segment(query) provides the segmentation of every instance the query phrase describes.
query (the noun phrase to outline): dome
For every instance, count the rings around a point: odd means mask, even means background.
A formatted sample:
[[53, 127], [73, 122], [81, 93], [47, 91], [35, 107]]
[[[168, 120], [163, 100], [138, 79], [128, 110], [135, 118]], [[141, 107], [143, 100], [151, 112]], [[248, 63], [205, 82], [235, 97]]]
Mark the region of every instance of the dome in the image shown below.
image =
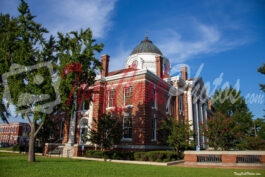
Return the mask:
[[155, 53], [161, 55], [163, 55], [161, 51], [152, 43], [153, 42], [149, 40], [148, 37], [144, 37], [146, 38], [142, 41], [141, 42], [138, 46], [135, 47], [133, 51], [132, 51], [130, 55], [136, 54], [139, 53]]

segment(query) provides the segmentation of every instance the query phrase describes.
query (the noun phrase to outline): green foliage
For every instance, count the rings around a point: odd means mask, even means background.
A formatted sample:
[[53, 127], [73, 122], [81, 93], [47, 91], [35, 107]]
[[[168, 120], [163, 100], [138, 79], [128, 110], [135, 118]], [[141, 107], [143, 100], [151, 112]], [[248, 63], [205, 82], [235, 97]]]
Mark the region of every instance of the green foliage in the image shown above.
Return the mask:
[[183, 122], [179, 121], [172, 117], [165, 120], [163, 120], [161, 127], [159, 130], [159, 133], [162, 137], [163, 141], [167, 143], [171, 148], [178, 152], [181, 152], [188, 149], [195, 149], [195, 144], [193, 140], [190, 138], [194, 136], [192, 129], [191, 131], [191, 125], [187, 122]]
[[249, 110], [246, 103], [244, 98], [241, 95], [240, 91], [235, 90], [231, 87], [227, 88], [218, 90], [212, 96], [213, 105], [213, 109], [215, 113], [214, 117], [207, 120], [207, 126], [204, 130], [205, 136], [209, 138], [208, 144], [216, 149], [219, 148], [226, 150], [231, 149], [237, 149], [241, 147], [240, 143], [243, 143], [244, 138], [250, 136], [253, 125], [252, 118], [252, 114]]
[[183, 159], [183, 153], [179, 153], [172, 151], [158, 151], [138, 152], [128, 152], [108, 151], [101, 151], [89, 150], [87, 151], [86, 152], [86, 157], [97, 158], [111, 159], [124, 160], [132, 160], [143, 161], [162, 162], [167, 162], [174, 161], [178, 160]]
[[208, 139], [208, 144], [216, 150], [220, 148], [223, 150], [228, 150], [232, 148], [235, 148], [238, 143], [238, 141], [242, 136], [241, 132], [237, 132], [235, 128], [236, 124], [235, 120], [229, 117], [225, 117], [223, 114], [219, 113], [215, 113], [214, 117], [211, 118], [207, 120], [207, 125], [203, 127], [203, 130], [204, 134]]
[[255, 125], [257, 136], [263, 139], [264, 141], [265, 139], [265, 118], [259, 118], [255, 120], [253, 120]]
[[112, 118], [110, 114], [103, 114], [102, 116], [97, 119], [99, 120], [93, 119], [95, 127], [91, 128], [88, 133], [90, 138], [89, 141], [100, 146], [101, 150], [109, 148], [113, 145], [118, 144], [119, 144], [122, 137], [122, 126], [120, 122], [116, 119]]
[[134, 160], [134, 156], [133, 154], [135, 153], [131, 152], [126, 152], [110, 151], [102, 151], [92, 150], [88, 150], [85, 155], [86, 157], [95, 158], [113, 159], [120, 160]]
[[[31, 110], [28, 112], [22, 113], [22, 117], [27, 119], [31, 127], [29, 147], [29, 161], [35, 161], [34, 150], [34, 141], [37, 134], [45, 120], [50, 115], [38, 112], [37, 108], [48, 101], [44, 98], [49, 98], [48, 103], [58, 98], [53, 86], [58, 86], [60, 89], [62, 104], [61, 106], [68, 111], [76, 111], [76, 105], [72, 104], [66, 105], [66, 101], [69, 97], [69, 92], [74, 92], [82, 83], [86, 83], [88, 87], [94, 83], [94, 79], [96, 75], [96, 70], [101, 69], [101, 62], [94, 57], [94, 53], [102, 50], [104, 44], [97, 44], [92, 37], [92, 33], [90, 29], [82, 30], [79, 32], [74, 31], [64, 34], [58, 32], [58, 41], [52, 36], [46, 40], [44, 34], [48, 33], [48, 30], [35, 21], [35, 17], [31, 13], [28, 4], [22, 0], [18, 8], [19, 14], [17, 17], [12, 17], [8, 14], [4, 15], [0, 14], [0, 74], [8, 73], [11, 68], [16, 69], [20, 66], [28, 67], [47, 62], [52, 64], [54, 73], [51, 77], [49, 69], [42, 67], [37, 68], [30, 71], [26, 70], [20, 74], [12, 74], [8, 78], [8, 84], [12, 98], [12, 104], [14, 104], [18, 112], [22, 110]], [[7, 108], [11, 103], [5, 104], [3, 95], [4, 89], [3, 81], [1, 76], [0, 81], [0, 118], [6, 122], [9, 113]], [[66, 67], [73, 63], [77, 63], [81, 66], [79, 71]], [[72, 85], [76, 81], [75, 88]], [[59, 78], [64, 75], [64, 79]], [[84, 100], [81, 100], [80, 106]], [[36, 126], [38, 122], [38, 129]], [[88, 98], [86, 101], [90, 101]]]
[[178, 153], [173, 151], [149, 151], [147, 152], [135, 152], [134, 155], [134, 159], [138, 161], [145, 161], [162, 162], [167, 162], [174, 161], [178, 160], [183, 159], [183, 155], [182, 153]]
[[[40, 128], [47, 115], [45, 114], [33, 111], [41, 105], [47, 100], [42, 98], [41, 93], [49, 96], [50, 100], [55, 100], [55, 94], [54, 90], [51, 86], [53, 79], [48, 70], [41, 67], [29, 71], [25, 69], [25, 66], [29, 67], [35, 65], [45, 62], [53, 64], [56, 62], [55, 57], [51, 57], [52, 53], [47, 51], [52, 51], [54, 47], [54, 38], [51, 36], [49, 41], [45, 41], [44, 34], [48, 33], [47, 29], [35, 21], [35, 17], [31, 13], [28, 4], [23, 0], [22, 0], [18, 8], [19, 14], [17, 17], [10, 17], [8, 14], [4, 15], [0, 14], [0, 22], [1, 26], [0, 35], [0, 61], [1, 65], [0, 70], [1, 75], [10, 71], [11, 74], [8, 78], [7, 82], [12, 99], [5, 95], [8, 102], [7, 107], [11, 104], [15, 105], [16, 111], [29, 110], [29, 111], [21, 113], [21, 116], [28, 119], [31, 129], [29, 145], [29, 161], [35, 161], [34, 150], [34, 143], [35, 137], [39, 130], [34, 128], [37, 123], [40, 123]], [[0, 115], [2, 119], [6, 119], [7, 113], [3, 106], [0, 107], [5, 113]], [[3, 99], [2, 95], [4, 87], [3, 87], [1, 79], [0, 92], [2, 105], [3, 103]], [[20, 67], [22, 68], [23, 72], [18, 74], [12, 71]]]
[[[261, 64], [263, 65], [258, 68], [258, 72], [262, 73], [260, 74], [265, 74], [265, 64]], [[260, 88], [264, 93], [265, 91], [265, 84], [260, 84]]]
[[256, 137], [251, 136], [249, 137], [245, 137], [243, 141], [239, 144], [239, 148], [243, 150], [263, 150], [264, 152], [265, 148], [265, 140], [258, 136]]
[[[93, 84], [96, 74], [96, 70], [99, 70], [101, 67], [101, 62], [94, 56], [95, 52], [100, 52], [103, 48], [103, 44], [97, 44], [95, 39], [92, 38], [92, 32], [89, 28], [85, 30], [75, 31], [65, 34], [59, 33], [58, 34], [57, 55], [60, 63], [59, 70], [59, 75], [63, 77], [60, 84], [60, 90], [62, 102], [63, 109], [68, 110], [74, 110], [73, 98], [70, 93], [77, 90], [80, 85], [84, 83], [87, 85], [87, 88]], [[76, 68], [72, 63], [80, 64], [81, 68]], [[69, 99], [72, 101], [68, 105], [66, 104]]]

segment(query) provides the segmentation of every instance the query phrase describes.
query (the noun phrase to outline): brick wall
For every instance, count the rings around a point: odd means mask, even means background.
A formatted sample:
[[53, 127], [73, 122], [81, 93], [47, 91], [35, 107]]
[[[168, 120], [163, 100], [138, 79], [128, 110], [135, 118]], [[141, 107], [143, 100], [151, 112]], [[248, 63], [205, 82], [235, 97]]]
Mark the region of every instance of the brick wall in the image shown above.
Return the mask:
[[[239, 165], [242, 163], [237, 163], [237, 156], [254, 155], [260, 156], [260, 163], [257, 164], [258, 165], [265, 165], [265, 151], [185, 151], [184, 154], [184, 159], [185, 163], [200, 163], [198, 162], [197, 161], [197, 157], [198, 155], [209, 156], [216, 156], [214, 155], [220, 156], [221, 154], [221, 160], [222, 164], [227, 165], [225, 164], [231, 165], [235, 165], [235, 164]], [[251, 163], [251, 165], [253, 165], [257, 163]], [[208, 163], [210, 163], [209, 161]]]
[[197, 155], [195, 154], [185, 154], [184, 159], [185, 162], [197, 162]]
[[237, 155], [236, 154], [230, 155], [231, 154], [227, 155], [229, 154], [224, 154], [220, 157], [222, 158], [222, 163], [236, 163], [236, 159]]

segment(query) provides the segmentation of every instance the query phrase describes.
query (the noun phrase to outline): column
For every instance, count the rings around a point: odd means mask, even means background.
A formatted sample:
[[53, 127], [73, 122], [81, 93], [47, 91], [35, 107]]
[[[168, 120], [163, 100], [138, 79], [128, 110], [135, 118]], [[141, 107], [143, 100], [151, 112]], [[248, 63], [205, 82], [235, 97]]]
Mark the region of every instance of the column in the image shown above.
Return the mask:
[[198, 103], [199, 109], [199, 131], [200, 135], [199, 133], [200, 141], [200, 146], [203, 147], [204, 141], [203, 143], [203, 138], [201, 134], [202, 134], [202, 130], [201, 127], [203, 124], [203, 110], [201, 102]]
[[188, 120], [190, 124], [191, 122], [192, 126], [190, 128], [192, 131], [194, 126], [193, 125], [193, 121], [192, 106], [192, 97], [190, 88], [189, 88], [187, 93], [187, 97], [188, 109]]
[[197, 123], [196, 127], [197, 125], [197, 133], [196, 131], [197, 135], [197, 145], [200, 145], [200, 126], [199, 128], [200, 124], [200, 115], [201, 117], [200, 112], [200, 107], [198, 106], [200, 106], [198, 102], [196, 104], [197, 120], [196, 125]]
[[68, 144], [72, 144], [70, 145], [74, 144], [75, 136], [76, 119], [76, 113], [74, 110], [73, 113], [71, 115], [70, 126], [69, 131], [69, 135]]
[[[204, 110], [203, 108], [204, 112], [204, 120], [203, 123], [204, 121], [204, 126], [208, 125], [207, 124], [207, 106], [205, 102], [204, 106]], [[208, 142], [207, 138], [204, 136], [203, 135], [204, 144], [205, 148], [208, 148], [208, 145], [205, 144], [205, 142]]]

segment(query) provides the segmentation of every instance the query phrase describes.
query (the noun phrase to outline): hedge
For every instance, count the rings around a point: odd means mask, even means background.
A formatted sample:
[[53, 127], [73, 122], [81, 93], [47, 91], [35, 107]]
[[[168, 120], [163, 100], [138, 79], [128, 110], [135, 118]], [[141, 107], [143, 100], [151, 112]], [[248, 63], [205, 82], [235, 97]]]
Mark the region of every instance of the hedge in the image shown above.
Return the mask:
[[134, 155], [134, 159], [138, 161], [146, 161], [163, 162], [175, 161], [178, 160], [183, 159], [183, 154], [172, 151], [150, 151], [146, 152], [135, 152]]
[[86, 157], [99, 158], [109, 159], [126, 160], [134, 160], [134, 157], [133, 152], [125, 152], [109, 151], [102, 151], [88, 150], [85, 155]]
[[127, 152], [107, 151], [100, 151], [88, 150], [85, 155], [86, 157], [97, 158], [111, 159], [124, 160], [130, 160], [145, 161], [162, 162], [166, 162], [178, 160], [183, 159], [183, 155], [184, 154], [171, 151], [158, 151], [138, 152]]

